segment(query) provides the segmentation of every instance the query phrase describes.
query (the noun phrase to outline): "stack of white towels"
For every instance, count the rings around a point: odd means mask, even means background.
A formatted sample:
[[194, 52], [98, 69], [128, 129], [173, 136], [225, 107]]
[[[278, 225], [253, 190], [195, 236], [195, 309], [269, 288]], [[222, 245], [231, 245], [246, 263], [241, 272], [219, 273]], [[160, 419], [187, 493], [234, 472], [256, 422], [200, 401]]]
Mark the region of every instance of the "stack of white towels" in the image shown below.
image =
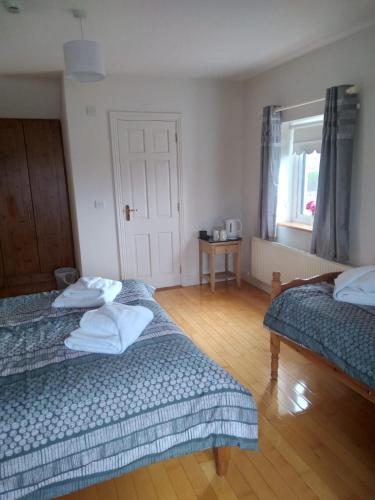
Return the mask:
[[96, 277], [94, 278], [81, 278], [74, 284], [68, 287], [53, 303], [54, 307], [80, 308], [87, 307], [99, 307], [98, 309], [90, 310], [83, 315], [80, 321], [80, 327], [72, 332], [69, 337], [65, 339], [65, 345], [70, 349], [87, 352], [113, 354], [120, 354], [136, 340], [153, 318], [153, 312], [144, 306], [131, 306], [112, 302], [121, 290], [122, 286], [121, 282]]
[[69, 348], [74, 350], [99, 353], [114, 354], [120, 354], [136, 340], [153, 318], [153, 314], [151, 310], [142, 306], [132, 306], [116, 303], [112, 303], [103, 306], [96, 310], [86, 312], [81, 319], [79, 328], [73, 331], [65, 341], [65, 345]]
[[101, 278], [102, 277], [82, 277], [75, 283], [67, 287], [55, 300], [52, 305], [53, 307], [60, 308], [75, 308], [98, 307], [113, 301], [120, 292], [122, 288], [122, 283], [119, 281]]

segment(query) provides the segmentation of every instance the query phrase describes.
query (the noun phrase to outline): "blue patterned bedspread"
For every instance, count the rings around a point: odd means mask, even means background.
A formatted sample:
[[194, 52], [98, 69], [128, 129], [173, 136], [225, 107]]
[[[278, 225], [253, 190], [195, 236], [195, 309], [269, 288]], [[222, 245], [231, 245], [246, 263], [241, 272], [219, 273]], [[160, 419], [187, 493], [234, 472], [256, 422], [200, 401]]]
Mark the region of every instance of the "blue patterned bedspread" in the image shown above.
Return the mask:
[[64, 494], [157, 461], [211, 447], [236, 446], [250, 450], [257, 449], [257, 418], [256, 405], [249, 392], [196, 347], [168, 316], [152, 297], [152, 289], [140, 281], [124, 281], [122, 291], [115, 301], [151, 308], [155, 317], [136, 342], [121, 355], [92, 354], [72, 351], [65, 347], [64, 340], [77, 325], [85, 309], [55, 309], [50, 306], [58, 292], [49, 292], [0, 300], [0, 498], [9, 500], [18, 498], [45, 499]]
[[268, 328], [285, 336], [318, 353], [335, 364], [350, 376], [375, 389], [375, 307], [353, 305], [333, 300], [333, 285], [324, 283], [315, 285], [306, 285], [290, 289], [277, 296], [270, 306], [264, 318], [264, 323]]

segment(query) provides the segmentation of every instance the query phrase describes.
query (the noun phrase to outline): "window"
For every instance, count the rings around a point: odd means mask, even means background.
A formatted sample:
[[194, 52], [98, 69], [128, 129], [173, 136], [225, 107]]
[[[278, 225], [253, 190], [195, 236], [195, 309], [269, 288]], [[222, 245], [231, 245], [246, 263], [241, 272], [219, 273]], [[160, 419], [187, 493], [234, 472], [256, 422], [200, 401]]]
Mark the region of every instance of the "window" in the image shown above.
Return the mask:
[[321, 142], [322, 138], [323, 116], [321, 115], [282, 123], [282, 148], [278, 194], [278, 203], [277, 218], [278, 222], [287, 222], [303, 224], [311, 226], [315, 212], [318, 184]]

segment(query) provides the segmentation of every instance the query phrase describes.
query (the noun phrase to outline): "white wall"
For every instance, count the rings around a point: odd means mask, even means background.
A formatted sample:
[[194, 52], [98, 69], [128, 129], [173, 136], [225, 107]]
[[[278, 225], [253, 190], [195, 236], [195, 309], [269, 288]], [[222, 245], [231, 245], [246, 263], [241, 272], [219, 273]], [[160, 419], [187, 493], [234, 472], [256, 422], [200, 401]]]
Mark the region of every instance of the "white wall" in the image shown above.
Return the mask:
[[[196, 237], [198, 229], [209, 229], [227, 217], [239, 217], [241, 213], [241, 189], [243, 162], [243, 84], [206, 80], [190, 80], [116, 77], [112, 76], [99, 83], [85, 84], [64, 80], [64, 91], [70, 148], [71, 172], [74, 187], [75, 205], [82, 269], [83, 274], [98, 274], [115, 278], [119, 277], [119, 263], [114, 201], [112, 167], [108, 114], [109, 110], [124, 111], [182, 112], [183, 212], [184, 216], [182, 265], [183, 271], [183, 284], [198, 283], [198, 253]], [[86, 106], [96, 105], [96, 116], [87, 116]], [[94, 209], [94, 199], [104, 200], [105, 209]]]
[[[372, 219], [375, 212], [375, 143], [373, 136], [375, 121], [375, 66], [373, 62], [373, 48], [375, 44], [375, 28], [370, 28], [353, 36], [330, 45], [282, 65], [254, 78], [245, 84], [207, 80], [185, 80], [139, 77], [110, 77], [96, 84], [82, 84], [65, 80], [63, 85], [70, 147], [72, 183], [78, 235], [78, 250], [81, 256], [83, 273], [119, 277], [119, 267], [108, 115], [109, 110], [138, 111], [181, 112], [183, 116], [182, 131], [182, 160], [184, 172], [183, 284], [192, 284], [198, 282], [196, 233], [200, 229], [209, 229], [226, 217], [242, 217], [245, 230], [243, 269], [246, 274], [250, 272], [250, 238], [257, 233], [258, 218], [261, 113], [263, 106], [270, 104], [287, 105], [322, 97], [329, 86], [353, 82], [360, 86], [361, 106], [353, 171], [351, 225], [351, 264], [375, 264], [375, 236]], [[318, 105], [285, 114], [284, 119], [288, 120], [323, 112], [323, 105]], [[280, 238], [295, 239], [300, 248], [309, 248], [309, 235], [302, 238], [286, 229]], [[105, 200], [105, 209], [99, 210], [94, 208], [94, 199]], [[96, 105], [96, 116], [87, 116], [85, 106]]]
[[[75, 261], [75, 266], [80, 272], [82, 268], [80, 250], [77, 217], [75, 199], [75, 187], [73, 181], [71, 158], [71, 154], [67, 120], [65, 96], [64, 92], [61, 92], [61, 115], [60, 119], [65, 161], [69, 200], [70, 212], [74, 245]], [[62, 82], [60, 82], [61, 86]]]
[[[271, 70], [247, 82], [246, 87], [246, 113], [245, 117], [246, 145], [243, 186], [243, 216], [245, 231], [245, 266], [249, 272], [250, 237], [257, 234], [260, 172], [260, 139], [262, 106], [273, 104], [285, 106], [324, 97], [326, 88], [334, 85], [351, 83], [359, 85], [361, 106], [353, 167], [351, 220], [351, 264], [375, 264], [375, 236], [374, 225], [375, 203], [375, 68], [374, 60], [375, 28], [373, 27], [355, 35], [322, 48]], [[285, 116], [284, 120], [320, 113], [322, 106], [310, 106], [299, 110], [298, 114]]]
[[61, 83], [59, 78], [53, 79], [47, 79], [27, 77], [0, 77], [0, 118], [29, 118], [56, 119], [60, 118], [60, 105]]
[[312, 233], [302, 230], [280, 226], [278, 226], [277, 231], [277, 242], [306, 252], [310, 252], [311, 242], [311, 237]]

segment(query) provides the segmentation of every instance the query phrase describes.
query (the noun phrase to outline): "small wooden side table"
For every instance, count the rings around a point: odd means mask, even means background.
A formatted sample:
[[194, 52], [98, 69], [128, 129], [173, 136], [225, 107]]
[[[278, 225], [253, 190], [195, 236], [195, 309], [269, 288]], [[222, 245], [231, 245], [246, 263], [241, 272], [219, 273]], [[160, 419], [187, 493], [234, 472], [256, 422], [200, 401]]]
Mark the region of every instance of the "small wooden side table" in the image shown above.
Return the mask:
[[[221, 278], [230, 279], [235, 279], [239, 289], [241, 286], [241, 249], [242, 239], [215, 242], [210, 240], [199, 239], [199, 262], [200, 284], [202, 284], [204, 278], [209, 280], [211, 291], [214, 292], [216, 280]], [[225, 254], [225, 272], [216, 272], [216, 256]], [[203, 254], [204, 252], [208, 254], [209, 258], [209, 273], [203, 273]], [[234, 271], [230, 271], [228, 267], [228, 255], [232, 254], [234, 259]]]

